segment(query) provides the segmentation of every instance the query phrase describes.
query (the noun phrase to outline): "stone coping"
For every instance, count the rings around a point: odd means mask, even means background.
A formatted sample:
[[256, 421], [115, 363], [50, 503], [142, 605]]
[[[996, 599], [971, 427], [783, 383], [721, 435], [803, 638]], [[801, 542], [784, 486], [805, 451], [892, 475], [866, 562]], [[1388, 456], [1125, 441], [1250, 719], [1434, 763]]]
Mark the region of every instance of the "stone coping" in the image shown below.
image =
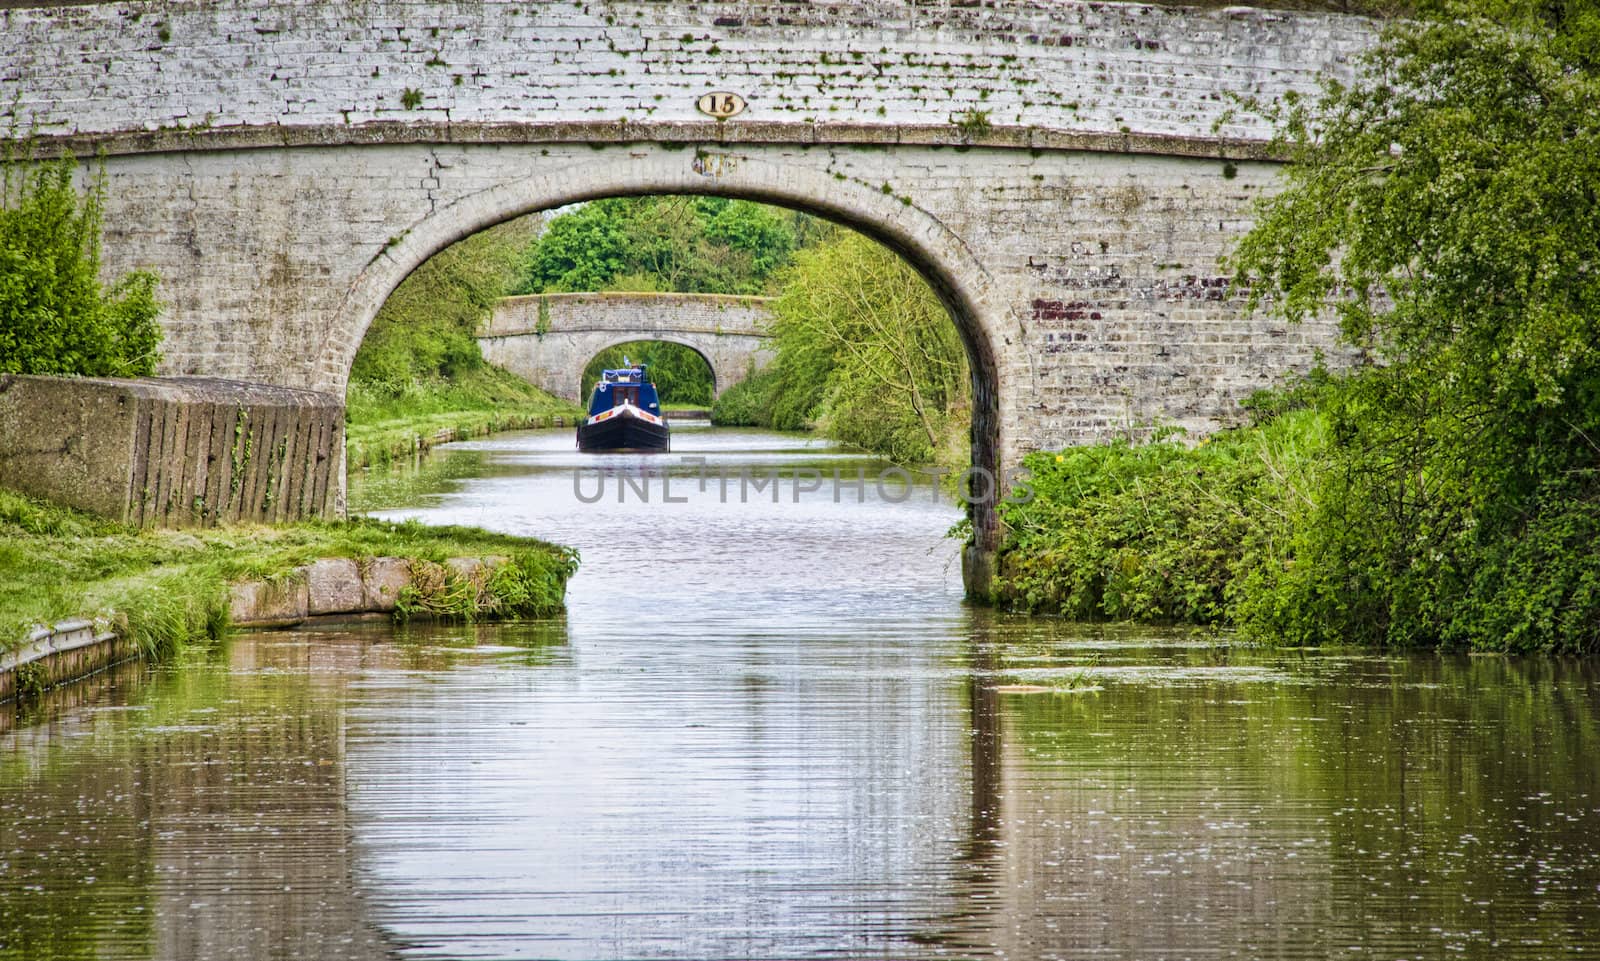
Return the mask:
[[98, 643], [103, 643], [116, 637], [115, 633], [110, 631], [97, 631], [94, 622], [81, 619], [75, 619], [60, 622], [51, 627], [36, 627], [24, 643], [0, 656], [0, 673], [5, 673], [53, 654], [69, 652]]
[[42, 375], [3, 373], [0, 377], [0, 394], [17, 385], [99, 387], [120, 396], [230, 405], [281, 405], [301, 407], [342, 408], [343, 400], [334, 394], [305, 389], [211, 377], [191, 376], [158, 376], [137, 378], [85, 377], [66, 375]]
[[38, 135], [28, 142], [37, 157], [115, 155], [363, 145], [431, 144], [530, 144], [575, 143], [622, 145], [649, 142], [735, 148], [744, 145], [891, 146], [976, 147], [1159, 155], [1236, 160], [1285, 161], [1288, 155], [1269, 141], [1130, 132], [1108, 133], [998, 124], [970, 131], [951, 124], [884, 124], [831, 122], [743, 121], [615, 121], [487, 122], [463, 121], [370, 121], [357, 124], [255, 125], [172, 128], [95, 133]]

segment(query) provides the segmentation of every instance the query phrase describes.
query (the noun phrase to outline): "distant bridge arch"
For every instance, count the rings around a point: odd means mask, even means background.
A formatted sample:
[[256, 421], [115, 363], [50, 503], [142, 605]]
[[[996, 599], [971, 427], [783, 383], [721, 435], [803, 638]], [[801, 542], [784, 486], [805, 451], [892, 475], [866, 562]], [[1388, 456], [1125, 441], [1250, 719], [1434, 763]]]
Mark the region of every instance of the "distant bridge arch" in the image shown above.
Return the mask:
[[559, 397], [580, 401], [580, 378], [586, 364], [604, 349], [635, 341], [660, 341], [684, 345], [699, 354], [711, 369], [714, 394], [719, 394], [771, 360], [770, 337], [766, 330], [770, 298], [705, 294], [659, 293], [560, 293], [502, 299], [478, 335], [485, 358]]

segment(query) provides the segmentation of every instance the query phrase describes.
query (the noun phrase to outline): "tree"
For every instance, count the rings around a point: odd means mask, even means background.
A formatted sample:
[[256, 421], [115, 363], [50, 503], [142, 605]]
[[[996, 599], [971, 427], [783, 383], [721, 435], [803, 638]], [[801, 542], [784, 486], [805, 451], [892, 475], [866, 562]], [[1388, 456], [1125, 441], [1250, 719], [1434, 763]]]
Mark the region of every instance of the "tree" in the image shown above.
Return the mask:
[[1300, 638], [1593, 650], [1600, 642], [1600, 422], [1600, 111], [1600, 12], [1591, 0], [1443, 1], [1425, 19], [1392, 24], [1350, 87], [1331, 86], [1316, 103], [1288, 100], [1274, 113], [1293, 158], [1286, 189], [1267, 201], [1236, 255], [1239, 280], [1250, 285], [1252, 299], [1294, 318], [1334, 309], [1347, 341], [1368, 350], [1371, 361], [1328, 393], [1334, 446], [1312, 517], [1279, 584], [1295, 600], [1272, 628]]
[[73, 185], [76, 163], [69, 157], [55, 162], [26, 164], [8, 152], [0, 166], [0, 333], [0, 372], [102, 376], [147, 376], [155, 370], [160, 339], [155, 274], [132, 271], [106, 288], [99, 282], [103, 180], [96, 179], [82, 195]]
[[662, 403], [710, 405], [713, 398], [712, 370], [706, 360], [692, 348], [676, 343], [657, 341], [633, 341], [605, 349], [589, 361], [583, 372], [580, 396], [587, 400], [602, 370], [621, 368], [626, 363], [647, 365], [649, 378], [657, 387]]
[[524, 281], [514, 289], [512, 293], [535, 293], [551, 291], [583, 291], [598, 290], [624, 269], [625, 240], [618, 215], [620, 200], [602, 200], [587, 204], [553, 218], [533, 247]]
[[728, 403], [760, 412], [766, 425], [791, 428], [813, 421], [828, 435], [910, 464], [963, 457], [970, 402], [970, 385], [964, 345], [942, 304], [918, 273], [889, 250], [859, 234], [842, 231], [831, 240], [798, 253], [774, 307], [773, 329], [778, 357], [770, 369], [739, 393], [765, 392], [758, 403], [742, 404], [738, 393]]
[[598, 291], [616, 289], [704, 293], [753, 294], [765, 292], [775, 271], [787, 264], [797, 242], [797, 227], [810, 218], [759, 204], [723, 198], [672, 195], [634, 198], [608, 198], [588, 203], [557, 215], [531, 252], [527, 274], [517, 293]]
[[386, 396], [400, 396], [419, 383], [457, 379], [486, 367], [476, 336], [479, 325], [525, 267], [523, 256], [531, 237], [538, 232], [541, 220], [536, 213], [492, 227], [455, 243], [418, 266], [394, 291], [376, 315], [354, 359], [351, 374], [352, 383]]

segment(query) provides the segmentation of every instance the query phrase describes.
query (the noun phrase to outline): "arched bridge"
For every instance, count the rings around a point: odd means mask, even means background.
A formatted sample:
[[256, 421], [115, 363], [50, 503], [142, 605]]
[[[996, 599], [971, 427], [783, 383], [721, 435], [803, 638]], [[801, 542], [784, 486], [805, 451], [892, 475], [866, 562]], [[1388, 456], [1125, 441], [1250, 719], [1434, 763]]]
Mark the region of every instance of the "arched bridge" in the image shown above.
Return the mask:
[[[683, 193], [738, 197], [798, 207], [858, 229], [899, 252], [930, 281], [963, 334], [974, 372], [973, 461], [997, 474], [1030, 449], [1087, 441], [1161, 420], [1203, 429], [1235, 417], [1239, 399], [1332, 346], [1332, 322], [1291, 328], [1245, 315], [1218, 265], [1278, 177], [1265, 123], [1234, 111], [1236, 99], [1315, 93], [1320, 77], [1349, 78], [1349, 60], [1377, 36], [1372, 20], [1334, 14], [1051, 0], [873, 0], [857, 3], [492, 0], [130, 0], [14, 5], [0, 9], [0, 110], [42, 150], [104, 156], [107, 272], [150, 267], [162, 276], [165, 372], [251, 379], [341, 393], [356, 349], [384, 298], [419, 263], [461, 237], [521, 214], [612, 194]], [[992, 509], [977, 507], [971, 569], [980, 572], [999, 535]], [[733, 116], [699, 110], [745, 103]]]
[[580, 376], [589, 360], [606, 348], [632, 341], [665, 341], [685, 345], [703, 356], [712, 371], [714, 390], [718, 394], [770, 360], [766, 325], [769, 298], [677, 293], [568, 293], [525, 296], [503, 299], [478, 335], [486, 358], [557, 396], [580, 401]]

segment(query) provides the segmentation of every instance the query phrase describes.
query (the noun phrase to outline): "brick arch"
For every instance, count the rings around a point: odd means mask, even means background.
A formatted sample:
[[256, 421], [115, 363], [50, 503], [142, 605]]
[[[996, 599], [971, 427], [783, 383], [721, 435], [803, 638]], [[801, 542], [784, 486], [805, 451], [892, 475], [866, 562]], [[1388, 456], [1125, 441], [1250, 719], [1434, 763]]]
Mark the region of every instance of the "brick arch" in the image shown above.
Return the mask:
[[[990, 272], [951, 229], [931, 213], [884, 190], [810, 167], [781, 164], [734, 152], [711, 149], [671, 150], [642, 146], [623, 157], [597, 156], [592, 162], [560, 168], [481, 190], [429, 213], [372, 258], [345, 296], [317, 359], [319, 380], [343, 389], [356, 352], [374, 316], [395, 287], [422, 262], [462, 238], [523, 214], [606, 197], [657, 194], [694, 194], [726, 196], [800, 209], [842, 224], [876, 240], [902, 257], [928, 281], [957, 327], [968, 354], [973, 383], [972, 464], [1001, 477], [1000, 357], [1005, 328], [1017, 326]], [[994, 504], [973, 506], [974, 543], [967, 559], [969, 586], [987, 583], [986, 561], [998, 546], [999, 530]]]

